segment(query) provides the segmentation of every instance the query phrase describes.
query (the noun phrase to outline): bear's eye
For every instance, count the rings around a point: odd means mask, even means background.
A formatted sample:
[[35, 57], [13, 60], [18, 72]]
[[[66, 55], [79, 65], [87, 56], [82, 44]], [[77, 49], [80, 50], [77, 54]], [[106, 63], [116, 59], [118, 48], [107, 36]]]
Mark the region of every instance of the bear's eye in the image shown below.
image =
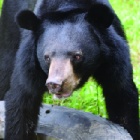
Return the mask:
[[45, 56], [45, 61], [48, 63], [50, 63], [50, 59], [49, 55], [45, 55], [44, 58]]
[[82, 61], [83, 57], [81, 54], [74, 54], [72, 59], [74, 60], [72, 61], [78, 62]]
[[77, 54], [75, 55], [74, 56], [75, 61], [76, 60], [80, 60], [82, 56], [78, 54]]

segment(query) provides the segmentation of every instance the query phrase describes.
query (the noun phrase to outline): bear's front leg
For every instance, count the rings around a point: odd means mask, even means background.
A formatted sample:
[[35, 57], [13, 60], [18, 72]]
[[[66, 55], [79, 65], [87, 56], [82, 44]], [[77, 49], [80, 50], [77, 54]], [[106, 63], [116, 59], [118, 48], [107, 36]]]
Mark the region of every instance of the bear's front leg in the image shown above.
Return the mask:
[[114, 122], [121, 125], [122, 126], [126, 129], [127, 129], [129, 133], [130, 133], [134, 140], [139, 140], [139, 135], [138, 137], [139, 131], [139, 127], [138, 110], [138, 93], [136, 88], [133, 82], [131, 82], [127, 85], [129, 86], [119, 87], [116, 89], [111, 88], [111, 86], [107, 89], [104, 88], [104, 94], [106, 98], [106, 104], [109, 116], [109, 119]]
[[36, 128], [39, 111], [40, 106], [42, 98], [39, 94], [33, 93], [32, 94], [28, 92], [22, 87], [19, 85], [18, 84], [17, 88], [11, 88], [6, 95], [5, 99], [6, 115], [6, 120], [5, 136], [5, 140], [34, 140], [34, 132], [35, 128]]

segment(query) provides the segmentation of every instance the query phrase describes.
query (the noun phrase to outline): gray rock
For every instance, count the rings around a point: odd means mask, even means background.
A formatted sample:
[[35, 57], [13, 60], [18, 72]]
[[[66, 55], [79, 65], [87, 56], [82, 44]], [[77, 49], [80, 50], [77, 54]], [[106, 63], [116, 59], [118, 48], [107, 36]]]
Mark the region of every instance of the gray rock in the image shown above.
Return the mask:
[[[98, 116], [93, 115], [93, 114], [80, 111], [74, 109], [70, 109], [65, 107], [48, 105], [43, 105], [41, 108], [39, 117], [38, 126], [36, 131], [37, 135], [37, 140], [132, 140], [132, 138], [128, 132], [122, 127], [107, 120]], [[2, 100], [0, 103], [0, 139], [4, 139], [4, 111], [5, 111], [4, 107], [4, 103]]]
[[[98, 116], [93, 115], [93, 114], [80, 111], [74, 109], [70, 109], [65, 107], [46, 105], [45, 104], [41, 110], [38, 125], [37, 132], [46, 135], [51, 136], [60, 140], [132, 140], [132, 138], [124, 128], [120, 126]], [[45, 137], [42, 136], [44, 139]]]

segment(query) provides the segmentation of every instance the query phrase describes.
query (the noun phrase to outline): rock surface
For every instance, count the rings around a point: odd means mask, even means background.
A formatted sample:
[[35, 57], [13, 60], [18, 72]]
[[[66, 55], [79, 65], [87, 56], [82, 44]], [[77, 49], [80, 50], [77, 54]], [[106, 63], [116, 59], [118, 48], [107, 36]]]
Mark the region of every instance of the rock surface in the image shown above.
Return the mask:
[[[36, 131], [37, 135], [37, 140], [132, 140], [132, 138], [125, 129], [107, 120], [89, 113], [84, 112], [73, 109], [71, 109], [64, 107], [48, 105], [43, 105], [41, 108], [39, 117], [38, 126]], [[4, 103], [2, 100], [0, 103], [0, 139], [4, 139], [4, 111], [5, 111], [4, 107]]]

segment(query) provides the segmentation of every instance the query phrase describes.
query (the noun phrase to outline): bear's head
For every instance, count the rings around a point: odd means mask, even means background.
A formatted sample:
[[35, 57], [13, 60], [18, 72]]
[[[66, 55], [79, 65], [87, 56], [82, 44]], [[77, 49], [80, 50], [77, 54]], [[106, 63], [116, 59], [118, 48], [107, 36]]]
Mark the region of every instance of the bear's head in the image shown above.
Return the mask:
[[114, 18], [114, 14], [112, 10], [107, 6], [103, 4], [94, 4], [84, 8], [74, 7], [71, 6], [67, 8], [63, 7], [57, 9], [52, 11], [48, 11], [43, 9], [43, 14], [37, 15], [30, 11], [26, 10], [20, 12], [17, 16], [17, 22], [20, 27], [25, 29], [30, 30], [37, 36], [36, 42], [37, 50], [37, 57], [41, 67], [48, 77], [46, 80], [46, 85], [48, 88], [49, 92], [54, 94], [58, 98], [67, 97], [71, 95], [72, 91], [82, 86], [87, 80], [94, 72], [100, 64], [101, 54], [101, 49], [103, 44], [100, 38], [99, 33], [101, 30], [105, 30], [110, 27], [112, 23]]

